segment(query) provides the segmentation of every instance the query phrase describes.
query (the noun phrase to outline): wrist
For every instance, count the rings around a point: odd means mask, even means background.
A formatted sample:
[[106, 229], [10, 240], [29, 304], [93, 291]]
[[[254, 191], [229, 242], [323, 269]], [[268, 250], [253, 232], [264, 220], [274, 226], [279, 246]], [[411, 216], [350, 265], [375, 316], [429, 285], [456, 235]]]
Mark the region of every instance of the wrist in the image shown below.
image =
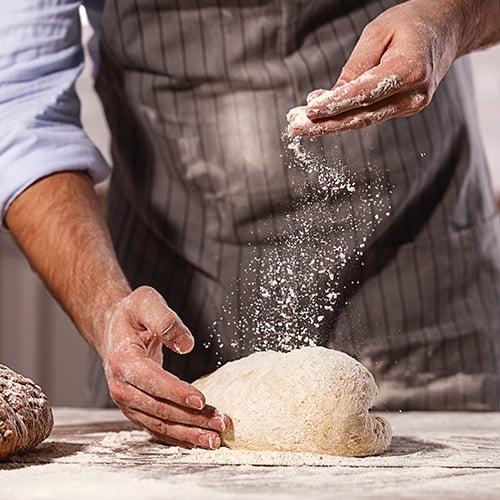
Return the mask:
[[470, 53], [474, 51], [486, 48], [500, 41], [500, 24], [498, 20], [500, 15], [500, 2], [497, 0], [443, 0], [443, 3], [447, 4], [447, 9], [450, 14], [449, 18], [454, 30], [457, 34], [457, 58]]
[[88, 302], [82, 308], [76, 300], [71, 306], [72, 311], [68, 311], [82, 335], [102, 359], [104, 358], [108, 347], [108, 336], [110, 329], [110, 325], [116, 312], [125, 299], [129, 296], [132, 291], [125, 279], [120, 276], [110, 280], [110, 286], [106, 288], [103, 287], [98, 294], [93, 297], [92, 301]]
[[91, 181], [84, 173], [62, 172], [41, 179], [28, 188], [13, 202], [6, 215], [6, 220], [12, 234], [23, 251], [52, 294], [71, 318], [88, 343], [100, 353], [105, 339], [110, 310], [131, 292], [130, 288], [117, 260], [100, 205]]

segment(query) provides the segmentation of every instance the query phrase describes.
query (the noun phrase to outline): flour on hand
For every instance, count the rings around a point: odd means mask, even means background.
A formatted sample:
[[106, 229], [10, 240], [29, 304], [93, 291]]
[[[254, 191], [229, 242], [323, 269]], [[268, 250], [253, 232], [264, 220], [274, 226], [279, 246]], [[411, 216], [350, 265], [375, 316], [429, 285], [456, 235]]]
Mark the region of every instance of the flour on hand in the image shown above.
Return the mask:
[[246, 357], [226, 364], [211, 374], [196, 381], [193, 385], [205, 394], [208, 403], [230, 416], [234, 426], [222, 435], [222, 444], [230, 448], [252, 450], [307, 452], [343, 456], [364, 456], [382, 453], [389, 446], [392, 435], [390, 426], [385, 419], [370, 414], [369, 410], [376, 398], [377, 388], [372, 375], [363, 365], [344, 353], [322, 347], [306, 347], [286, 353], [272, 351], [256, 352]]

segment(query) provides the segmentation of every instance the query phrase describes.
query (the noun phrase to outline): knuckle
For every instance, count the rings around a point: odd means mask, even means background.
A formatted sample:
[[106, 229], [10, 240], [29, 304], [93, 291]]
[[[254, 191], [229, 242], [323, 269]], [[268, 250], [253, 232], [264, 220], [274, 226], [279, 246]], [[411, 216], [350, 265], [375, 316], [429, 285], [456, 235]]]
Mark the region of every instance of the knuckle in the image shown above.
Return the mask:
[[123, 363], [121, 357], [116, 355], [111, 355], [107, 361], [107, 368], [106, 372], [110, 374], [114, 378], [119, 379], [123, 379]]
[[431, 100], [431, 96], [430, 92], [419, 91], [411, 94], [410, 99], [410, 109], [418, 111], [428, 106]]
[[178, 322], [177, 318], [173, 317], [169, 317], [165, 319], [160, 332], [160, 336], [162, 340], [170, 340], [177, 337], [179, 334], [177, 327], [179, 323]]
[[148, 426], [148, 430], [157, 436], [165, 440], [170, 440], [172, 439], [179, 440], [182, 438], [173, 432], [172, 425], [168, 423], [162, 422], [156, 420], [151, 422], [150, 422]]
[[109, 385], [109, 389], [110, 395], [112, 399], [119, 407], [124, 406], [125, 406], [127, 400], [126, 393], [119, 385], [120, 384], [110, 383]]
[[159, 295], [152, 287], [148, 286], [141, 286], [133, 291], [132, 294], [136, 300], [141, 301], [146, 300], [150, 300], [154, 297], [158, 296]]
[[149, 415], [153, 416], [160, 419], [164, 421], [175, 421], [176, 417], [175, 412], [170, 410], [170, 405], [167, 405], [152, 398], [142, 398], [136, 402], [136, 406]]
[[376, 39], [386, 36], [387, 30], [384, 25], [377, 22], [370, 22], [364, 27], [361, 33], [361, 38], [372, 39]]
[[430, 80], [431, 74], [431, 70], [426, 64], [418, 63], [411, 67], [411, 71], [410, 71], [408, 79], [410, 84], [417, 85], [423, 85], [427, 84]]

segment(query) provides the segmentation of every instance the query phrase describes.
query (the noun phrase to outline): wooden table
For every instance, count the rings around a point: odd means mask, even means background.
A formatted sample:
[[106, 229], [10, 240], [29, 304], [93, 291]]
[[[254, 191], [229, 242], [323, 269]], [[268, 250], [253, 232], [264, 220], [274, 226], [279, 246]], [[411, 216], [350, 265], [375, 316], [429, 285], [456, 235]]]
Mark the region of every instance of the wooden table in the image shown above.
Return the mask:
[[[0, 464], [0, 499], [10, 500], [65, 499], [176, 499], [245, 499], [410, 498], [457, 498], [500, 499], [500, 413], [451, 413], [429, 412], [388, 413], [384, 415], [393, 425], [394, 436], [391, 448], [381, 456], [361, 458], [305, 457], [295, 454], [260, 454], [249, 452], [186, 450], [166, 446], [150, 441], [146, 433], [137, 430], [115, 410], [61, 409], [54, 410], [56, 423], [50, 438], [30, 452]], [[282, 460], [289, 465], [275, 465]]]

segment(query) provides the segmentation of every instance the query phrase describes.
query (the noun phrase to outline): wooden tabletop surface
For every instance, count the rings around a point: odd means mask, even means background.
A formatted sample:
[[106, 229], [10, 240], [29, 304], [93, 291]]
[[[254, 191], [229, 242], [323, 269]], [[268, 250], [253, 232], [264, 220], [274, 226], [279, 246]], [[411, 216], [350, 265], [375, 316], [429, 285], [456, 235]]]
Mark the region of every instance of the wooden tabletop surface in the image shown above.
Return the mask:
[[177, 499], [244, 499], [411, 498], [457, 498], [500, 499], [500, 413], [409, 412], [384, 414], [393, 427], [394, 437], [391, 446], [382, 456], [361, 458], [322, 457], [298, 454], [261, 454], [254, 452], [187, 450], [161, 445], [150, 440], [145, 432], [136, 430], [117, 410], [100, 410], [56, 408], [54, 412], [56, 425], [49, 439], [30, 452], [0, 463], [0, 498], [12, 500], [61, 499]]

